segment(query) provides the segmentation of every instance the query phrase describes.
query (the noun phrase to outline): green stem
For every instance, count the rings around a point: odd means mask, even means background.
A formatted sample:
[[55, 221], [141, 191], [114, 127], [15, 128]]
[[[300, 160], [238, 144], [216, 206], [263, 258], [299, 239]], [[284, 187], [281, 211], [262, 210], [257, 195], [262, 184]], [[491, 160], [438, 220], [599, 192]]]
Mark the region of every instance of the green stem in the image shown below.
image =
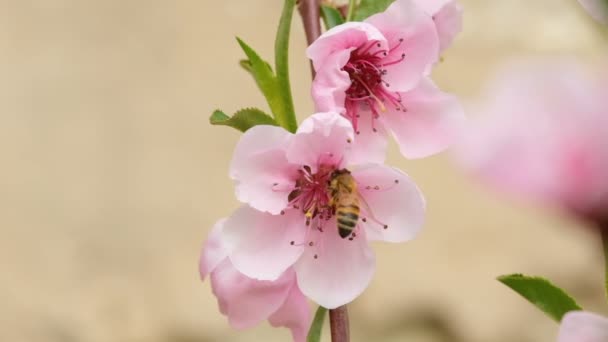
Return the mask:
[[276, 117], [277, 122], [289, 131], [294, 133], [297, 129], [297, 122], [293, 102], [289, 77], [289, 55], [288, 51], [289, 47], [290, 31], [293, 13], [296, 4], [296, 0], [285, 0], [285, 2], [279, 25], [275, 42], [275, 63], [277, 83], [283, 93], [285, 105], [285, 114]]
[[346, 21], [352, 21], [354, 17], [356, 6], [356, 0], [349, 0], [348, 10], [346, 18]]

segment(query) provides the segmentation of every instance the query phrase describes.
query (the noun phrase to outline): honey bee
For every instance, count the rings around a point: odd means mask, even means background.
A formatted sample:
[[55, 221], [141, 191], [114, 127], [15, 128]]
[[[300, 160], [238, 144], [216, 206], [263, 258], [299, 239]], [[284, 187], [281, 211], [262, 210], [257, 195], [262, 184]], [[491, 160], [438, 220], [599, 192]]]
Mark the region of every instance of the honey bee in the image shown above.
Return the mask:
[[340, 237], [345, 238], [349, 237], [353, 232], [358, 223], [360, 212], [360, 199], [356, 182], [349, 171], [345, 169], [333, 171], [331, 175], [328, 188], [331, 196], [329, 203], [335, 213], [337, 220], [337, 226]]

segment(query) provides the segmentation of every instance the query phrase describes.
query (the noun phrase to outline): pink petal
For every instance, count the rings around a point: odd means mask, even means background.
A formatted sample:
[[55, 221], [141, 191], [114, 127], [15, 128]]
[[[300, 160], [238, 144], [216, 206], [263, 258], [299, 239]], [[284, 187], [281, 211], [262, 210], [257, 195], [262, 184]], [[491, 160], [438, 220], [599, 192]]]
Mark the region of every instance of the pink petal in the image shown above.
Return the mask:
[[312, 88], [312, 94], [315, 104], [315, 109], [319, 112], [333, 111], [344, 112], [344, 105], [346, 96], [345, 91], [351, 86], [351, 81], [347, 72], [340, 69], [348, 62], [350, 55], [350, 49], [341, 51], [337, 51], [325, 59], [325, 63], [320, 66], [317, 74], [313, 81]]
[[[386, 63], [400, 60], [405, 53], [405, 60], [385, 67], [387, 74], [382, 78], [389, 84], [392, 91], [407, 91], [416, 86], [422, 77], [429, 72], [431, 67], [439, 59], [439, 41], [435, 25], [430, 16], [426, 14], [411, 0], [397, 0], [390, 5], [385, 12], [374, 15], [364, 21], [378, 28], [387, 39], [391, 51], [385, 59]], [[399, 43], [400, 38], [404, 41]]]
[[[236, 195], [239, 201], [246, 203], [259, 210], [277, 214], [287, 206], [288, 188], [292, 186], [296, 175], [296, 167], [288, 163], [285, 154], [285, 149], [292, 137], [290, 133], [279, 127], [262, 125], [253, 127], [243, 135], [236, 147], [230, 167], [230, 175], [236, 182]], [[283, 192], [276, 189], [284, 189]]]
[[326, 61], [332, 54], [346, 51], [350, 52], [351, 50], [360, 46], [369, 41], [378, 41], [381, 45], [386, 46], [386, 41], [384, 37], [374, 26], [360, 22], [348, 22], [338, 26], [336, 26], [324, 33], [315, 41], [309, 46], [306, 52], [307, 56], [312, 60], [315, 70], [319, 70], [326, 62]]
[[291, 241], [302, 241], [306, 230], [304, 219], [300, 211], [294, 209], [286, 210], [284, 215], [272, 215], [260, 212], [247, 206], [242, 206], [229, 217], [225, 223], [222, 239], [229, 252], [229, 257], [235, 268], [248, 277], [261, 280], [275, 280], [288, 268], [293, 265], [303, 252], [303, 246], [291, 245]]
[[[354, 165], [369, 163], [384, 163], [386, 156], [386, 152], [388, 143], [387, 136], [388, 135], [382, 123], [378, 121], [374, 122], [374, 127], [372, 127], [372, 122], [371, 113], [368, 111], [359, 110], [360, 116], [358, 123], [358, 131], [352, 144], [349, 156], [349, 164]], [[373, 130], [375, 127], [376, 131]]]
[[351, 123], [346, 119], [337, 113], [327, 112], [329, 113], [318, 113], [311, 116], [302, 122], [287, 151], [287, 158], [291, 164], [309, 165], [314, 173], [318, 164], [339, 164], [347, 157], [345, 153], [349, 149], [354, 137], [354, 133]]
[[599, 22], [604, 24], [608, 24], [608, 6], [605, 0], [578, 0], [585, 9], [593, 18]]
[[359, 232], [356, 238], [352, 240], [341, 238], [338, 233], [335, 218], [326, 224], [323, 233], [313, 230], [311, 240], [317, 242], [311, 247], [306, 247], [306, 251], [294, 266], [296, 271], [298, 284], [302, 292], [308, 297], [325, 308], [332, 309], [350, 302], [362, 293], [369, 284], [375, 271], [375, 257], [373, 251], [368, 245], [364, 231]]
[[416, 88], [409, 92], [401, 93], [402, 103], [407, 110], [406, 112], [389, 109], [382, 117], [388, 130], [391, 130], [399, 145], [402, 154], [408, 158], [423, 158], [440, 152], [447, 148], [453, 141], [457, 133], [457, 129], [461, 127], [464, 119], [464, 113], [458, 101], [454, 96], [441, 92], [430, 80], [425, 78]]
[[221, 312], [227, 316], [231, 326], [238, 329], [250, 328], [267, 319], [281, 307], [289, 294], [290, 289], [295, 286], [295, 279], [293, 270], [289, 269], [274, 281], [260, 281], [249, 278], [240, 273], [231, 264], [227, 258], [210, 275], [213, 293], [217, 298]]
[[449, 47], [457, 34], [462, 31], [462, 7], [457, 0], [416, 0], [415, 2], [427, 15], [431, 16], [435, 24], [440, 43], [440, 50], [442, 51]]
[[282, 306], [274, 313], [269, 318], [270, 324], [275, 327], [283, 326], [288, 328], [291, 330], [294, 342], [305, 342], [311, 323], [311, 319], [310, 308], [307, 300], [300, 290], [295, 280], [286, 299]]
[[199, 261], [199, 273], [202, 281], [206, 276], [214, 270], [216, 266], [220, 264], [227, 256], [227, 251], [224, 247], [221, 240], [221, 234], [226, 220], [225, 218], [217, 221], [213, 227], [206, 242], [203, 247]]
[[361, 216], [367, 218], [365, 223], [360, 221], [360, 225], [365, 227], [368, 240], [380, 240], [390, 242], [403, 242], [413, 239], [422, 228], [425, 218], [426, 205], [422, 193], [412, 180], [400, 170], [382, 165], [372, 165], [351, 172], [359, 186], [359, 192], [363, 202]]
[[608, 318], [587, 312], [579, 311], [569, 312], [563, 317], [559, 331], [558, 342], [603, 342], [608, 341]]

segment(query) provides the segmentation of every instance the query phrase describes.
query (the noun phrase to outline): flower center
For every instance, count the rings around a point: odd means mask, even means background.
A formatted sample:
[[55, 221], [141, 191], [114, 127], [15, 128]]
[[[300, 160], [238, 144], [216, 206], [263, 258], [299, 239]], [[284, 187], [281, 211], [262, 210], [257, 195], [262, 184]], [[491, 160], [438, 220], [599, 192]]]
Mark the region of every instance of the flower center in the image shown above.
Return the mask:
[[311, 219], [318, 217], [322, 219], [328, 219], [332, 217], [332, 210], [330, 204], [330, 196], [328, 190], [328, 186], [332, 173], [337, 168], [332, 165], [321, 164], [318, 168], [317, 172], [313, 173], [310, 167], [305, 165], [299, 170], [300, 176], [296, 181], [295, 187], [290, 193], [288, 197], [289, 203], [291, 207], [302, 210], [306, 217], [306, 224], [310, 225]]
[[405, 60], [405, 54], [403, 53], [400, 58], [395, 59], [391, 53], [402, 44], [403, 39], [399, 39], [398, 44], [387, 50], [381, 48], [381, 44], [376, 41], [366, 42], [351, 52], [350, 58], [348, 62], [343, 68], [349, 75], [351, 81], [351, 85], [346, 91], [346, 98], [345, 105], [347, 118], [350, 119], [356, 132], [358, 133], [358, 120], [360, 116], [358, 112], [360, 106], [367, 106], [372, 114], [372, 129], [376, 131], [374, 121], [379, 117], [380, 113], [386, 111], [386, 105], [392, 106], [397, 110], [407, 111], [401, 104], [401, 97], [398, 92], [389, 91], [390, 84], [384, 81], [383, 77], [387, 75], [388, 71], [385, 67], [400, 63]]

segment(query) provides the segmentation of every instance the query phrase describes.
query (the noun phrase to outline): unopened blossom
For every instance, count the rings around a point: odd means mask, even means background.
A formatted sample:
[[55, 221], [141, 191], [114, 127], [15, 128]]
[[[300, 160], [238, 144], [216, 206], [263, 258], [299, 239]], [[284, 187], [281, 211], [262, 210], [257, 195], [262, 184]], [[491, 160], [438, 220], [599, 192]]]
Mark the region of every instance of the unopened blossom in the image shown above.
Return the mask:
[[[293, 268], [299, 289], [308, 297], [326, 308], [335, 308], [353, 300], [369, 285], [375, 269], [375, 257], [369, 241], [403, 242], [414, 238], [424, 222], [425, 203], [419, 190], [409, 177], [399, 170], [379, 164], [358, 164], [353, 162], [361, 157], [351, 147], [355, 134], [349, 121], [335, 113], [318, 113], [306, 119], [294, 135], [276, 126], [256, 126], [246, 132], [237, 145], [230, 169], [230, 176], [235, 180], [237, 198], [245, 204], [229, 217], [225, 223], [222, 238], [227, 247], [229, 259], [237, 270], [250, 278], [275, 281]], [[339, 202], [347, 206], [350, 213], [341, 217], [350, 221], [351, 234], [339, 233], [337, 216], [340, 209], [329, 186], [338, 174], [350, 176], [349, 189], [353, 190], [350, 197], [339, 196]]]
[[593, 18], [599, 22], [604, 24], [608, 24], [608, 2], [605, 0], [579, 0], [580, 3], [585, 9]]
[[284, 326], [291, 330], [294, 341], [299, 342], [304, 342], [311, 322], [311, 316], [307, 300], [298, 288], [293, 269], [288, 269], [278, 278], [272, 281], [265, 281], [257, 280], [247, 277], [234, 268], [227, 256], [227, 251], [220, 238], [226, 220], [222, 219], [215, 224], [202, 251], [199, 263], [199, 269], [200, 275], [203, 280], [209, 275], [213, 292], [217, 299], [221, 313], [227, 316], [230, 324], [233, 328], [239, 329], [250, 328], [265, 320], [274, 326]]
[[421, 158], [440, 152], [452, 142], [453, 128], [464, 116], [456, 98], [439, 90], [427, 76], [430, 70], [439, 57], [440, 42], [433, 18], [411, 0], [397, 0], [384, 12], [371, 16], [363, 22], [349, 22], [332, 28], [310, 45], [307, 51], [317, 73], [313, 83], [312, 93], [317, 111], [337, 111], [350, 121], [356, 133], [354, 148], [361, 150], [367, 155], [377, 155], [375, 162], [382, 162], [387, 142], [387, 135], [392, 134], [397, 141], [403, 155], [409, 158]]
[[487, 103], [480, 108], [483, 114], [478, 122], [469, 126], [463, 133], [463, 140], [458, 153], [463, 165], [484, 181], [505, 192], [521, 197], [568, 209], [586, 218], [602, 221], [608, 217], [608, 131], [608, 74], [595, 73], [570, 60], [542, 60], [516, 63], [505, 69], [490, 86], [487, 95]]
[[416, 5], [420, 7], [425, 13], [431, 16], [435, 24], [440, 44], [440, 51], [443, 51], [451, 45], [456, 35], [460, 33], [462, 29], [462, 7], [457, 0], [415, 0]]
[[563, 318], [560, 327], [557, 342], [603, 342], [608, 341], [608, 318], [588, 312], [580, 311], [574, 311], [566, 314]]

